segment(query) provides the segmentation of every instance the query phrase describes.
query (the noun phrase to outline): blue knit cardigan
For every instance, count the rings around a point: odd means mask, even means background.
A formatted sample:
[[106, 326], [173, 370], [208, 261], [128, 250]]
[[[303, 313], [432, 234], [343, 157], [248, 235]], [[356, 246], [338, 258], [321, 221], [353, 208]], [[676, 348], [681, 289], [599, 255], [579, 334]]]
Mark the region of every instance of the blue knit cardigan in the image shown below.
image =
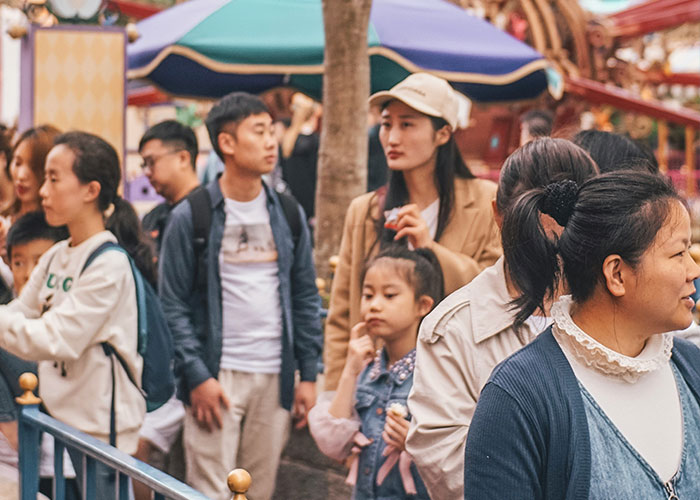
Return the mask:
[[[496, 367], [481, 394], [468, 434], [465, 452], [465, 499], [474, 500], [522, 500], [587, 500], [589, 493], [591, 458], [588, 428], [583, 401], [577, 380], [565, 356], [552, 334], [551, 327], [530, 344], [508, 358]], [[686, 340], [675, 338], [671, 359], [690, 388], [696, 400], [700, 401], [700, 349]]]

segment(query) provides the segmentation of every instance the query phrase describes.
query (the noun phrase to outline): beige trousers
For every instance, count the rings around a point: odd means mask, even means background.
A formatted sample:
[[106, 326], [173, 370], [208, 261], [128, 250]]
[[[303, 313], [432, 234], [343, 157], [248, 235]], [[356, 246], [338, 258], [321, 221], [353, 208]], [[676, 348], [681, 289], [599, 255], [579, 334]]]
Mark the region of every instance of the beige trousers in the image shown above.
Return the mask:
[[222, 429], [209, 432], [199, 427], [189, 406], [186, 413], [183, 438], [185, 449], [187, 483], [214, 500], [229, 500], [231, 495], [226, 482], [227, 474], [236, 467], [244, 468], [252, 475], [252, 484], [247, 494], [248, 500], [270, 500], [274, 492], [276, 476], [281, 455], [290, 434], [291, 414], [281, 407], [279, 401], [279, 375], [248, 373], [226, 370], [221, 370], [218, 380], [231, 403], [230, 409], [222, 411]]

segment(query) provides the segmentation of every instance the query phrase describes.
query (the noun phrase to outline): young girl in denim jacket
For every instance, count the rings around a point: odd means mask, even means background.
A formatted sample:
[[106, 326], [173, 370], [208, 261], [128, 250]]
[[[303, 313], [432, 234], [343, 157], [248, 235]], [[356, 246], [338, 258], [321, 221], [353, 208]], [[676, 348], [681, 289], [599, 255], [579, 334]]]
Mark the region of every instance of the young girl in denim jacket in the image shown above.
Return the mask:
[[[409, 250], [403, 247], [391, 247], [378, 255], [367, 264], [362, 281], [361, 321], [352, 328], [346, 361], [337, 391], [323, 394], [309, 416], [310, 430], [320, 450], [330, 457], [340, 461], [349, 459], [350, 471], [347, 482], [355, 486], [353, 499], [429, 499], [428, 493], [404, 446], [410, 418], [406, 403], [412, 385], [417, 333], [420, 322], [443, 297], [443, 281], [439, 263], [432, 251], [425, 249]], [[376, 340], [384, 345], [379, 350], [375, 349]]]

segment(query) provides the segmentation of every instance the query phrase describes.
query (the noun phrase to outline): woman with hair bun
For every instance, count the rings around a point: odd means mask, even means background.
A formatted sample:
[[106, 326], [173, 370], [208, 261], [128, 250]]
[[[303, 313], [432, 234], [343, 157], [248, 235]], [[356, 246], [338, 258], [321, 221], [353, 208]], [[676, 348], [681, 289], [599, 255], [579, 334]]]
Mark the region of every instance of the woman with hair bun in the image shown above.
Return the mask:
[[[513, 247], [504, 257], [517, 291], [515, 324], [522, 324], [555, 293], [562, 277], [570, 291], [551, 307], [553, 325], [495, 369], [481, 394], [466, 441], [464, 499], [591, 499], [632, 498], [642, 500], [700, 498], [700, 349], [665, 332], [687, 328], [692, 320], [694, 281], [700, 274], [700, 269], [690, 255], [690, 219], [687, 206], [664, 177], [637, 171], [619, 171], [598, 176], [581, 184], [566, 180], [524, 192], [505, 214], [502, 227], [504, 247]], [[557, 240], [549, 239], [541, 221], [544, 213], [564, 227]]]
[[[496, 365], [532, 340], [549, 325], [548, 308], [536, 311], [523, 323], [517, 324], [510, 303], [517, 294], [509, 269], [502, 258], [472, 281], [443, 300], [421, 325], [417, 347], [417, 365], [414, 376], [414, 383], [409, 402], [413, 416], [406, 446], [411, 453], [432, 498], [455, 500], [463, 498], [464, 443], [480, 392]], [[524, 145], [507, 158], [501, 170], [494, 210], [496, 222], [500, 224], [504, 215], [524, 192], [536, 188], [543, 188], [551, 183], [568, 180], [581, 184], [598, 173], [595, 163], [585, 151], [568, 141], [561, 139], [539, 138]], [[548, 230], [561, 231], [550, 218], [547, 223]], [[503, 247], [506, 257], [513, 247], [511, 242]]]

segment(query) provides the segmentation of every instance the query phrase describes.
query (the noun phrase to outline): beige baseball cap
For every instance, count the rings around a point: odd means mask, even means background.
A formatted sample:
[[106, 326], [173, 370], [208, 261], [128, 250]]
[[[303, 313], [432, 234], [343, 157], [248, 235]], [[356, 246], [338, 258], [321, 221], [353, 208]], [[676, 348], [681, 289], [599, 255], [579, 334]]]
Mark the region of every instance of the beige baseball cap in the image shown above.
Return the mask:
[[455, 130], [457, 126], [459, 104], [457, 94], [446, 80], [427, 73], [413, 73], [389, 90], [376, 93], [370, 97], [369, 104], [379, 106], [390, 100], [397, 99], [415, 110], [427, 115], [442, 118]]

